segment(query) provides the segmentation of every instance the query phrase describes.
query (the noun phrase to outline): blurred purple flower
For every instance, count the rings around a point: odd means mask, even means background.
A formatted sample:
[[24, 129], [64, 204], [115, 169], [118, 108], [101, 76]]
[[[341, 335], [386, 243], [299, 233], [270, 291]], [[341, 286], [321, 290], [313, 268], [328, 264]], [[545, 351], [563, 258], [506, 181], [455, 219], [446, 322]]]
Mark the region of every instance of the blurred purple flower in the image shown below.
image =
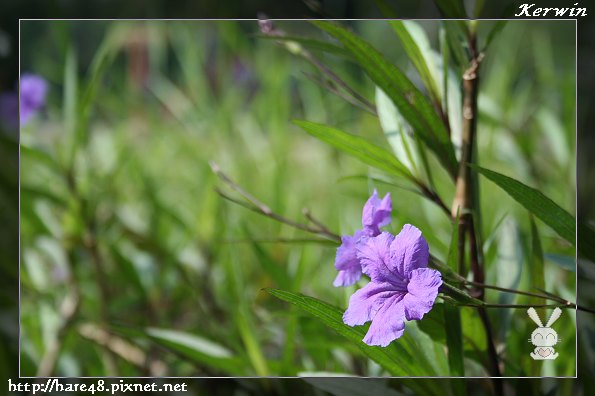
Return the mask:
[[441, 275], [437, 270], [427, 268], [429, 257], [429, 247], [420, 230], [407, 223], [396, 237], [386, 231], [375, 237], [368, 238], [357, 246], [357, 255], [360, 260], [363, 273], [371, 277], [371, 282], [351, 295], [348, 308], [343, 316], [344, 323], [350, 326], [362, 325], [368, 321], [373, 321], [363, 341], [369, 345], [386, 346], [404, 334], [405, 320], [420, 320], [432, 308], [442, 282]]
[[38, 111], [44, 106], [46, 94], [48, 89], [47, 82], [40, 76], [32, 74], [22, 74], [20, 82], [20, 121], [23, 125]]
[[390, 223], [391, 218], [392, 204], [390, 193], [387, 193], [382, 200], [379, 198], [376, 189], [363, 207], [362, 220], [363, 229], [356, 231], [353, 236], [342, 236], [342, 243], [337, 252], [335, 262], [335, 267], [339, 272], [333, 283], [335, 287], [352, 285], [358, 281], [362, 274], [362, 270], [360, 260], [357, 255], [357, 246], [368, 238], [376, 236], [380, 234], [380, 227], [385, 226]]

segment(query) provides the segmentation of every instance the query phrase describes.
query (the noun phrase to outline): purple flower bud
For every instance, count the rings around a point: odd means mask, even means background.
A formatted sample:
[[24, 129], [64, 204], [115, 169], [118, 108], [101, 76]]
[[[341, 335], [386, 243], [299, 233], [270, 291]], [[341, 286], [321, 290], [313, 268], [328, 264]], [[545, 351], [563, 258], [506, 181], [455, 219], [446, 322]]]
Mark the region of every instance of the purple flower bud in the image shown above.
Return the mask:
[[382, 200], [378, 197], [376, 189], [363, 207], [362, 220], [363, 229], [356, 231], [353, 236], [342, 236], [342, 245], [338, 248], [335, 262], [335, 266], [339, 273], [334, 282], [334, 286], [348, 286], [356, 283], [360, 278], [362, 273], [360, 261], [357, 255], [357, 247], [365, 238], [376, 236], [380, 234], [380, 228], [389, 224], [391, 219], [392, 203], [390, 193], [387, 193]]

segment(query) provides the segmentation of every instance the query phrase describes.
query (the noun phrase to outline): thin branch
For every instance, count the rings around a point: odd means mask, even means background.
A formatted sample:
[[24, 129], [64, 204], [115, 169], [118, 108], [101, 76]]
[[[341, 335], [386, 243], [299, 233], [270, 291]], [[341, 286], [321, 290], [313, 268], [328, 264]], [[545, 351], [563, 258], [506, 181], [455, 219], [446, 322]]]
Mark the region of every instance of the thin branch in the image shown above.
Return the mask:
[[251, 195], [238, 185], [225, 174], [221, 170], [217, 164], [211, 161], [210, 165], [216, 175], [232, 189], [236, 191], [245, 198], [248, 202], [244, 202], [228, 195], [219, 189], [214, 190], [225, 199], [240, 205], [246, 208], [292, 227], [298, 229], [311, 233], [324, 236], [334, 241], [341, 242], [340, 235], [333, 233], [325, 226], [318, 222], [317, 226], [313, 227], [287, 218], [274, 212], [266, 205]]

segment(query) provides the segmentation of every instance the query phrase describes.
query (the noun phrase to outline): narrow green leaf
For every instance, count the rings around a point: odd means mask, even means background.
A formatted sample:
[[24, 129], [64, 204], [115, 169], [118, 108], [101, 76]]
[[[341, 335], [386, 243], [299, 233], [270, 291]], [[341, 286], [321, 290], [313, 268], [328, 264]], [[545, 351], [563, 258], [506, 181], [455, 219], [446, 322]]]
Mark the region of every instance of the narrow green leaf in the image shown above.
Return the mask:
[[[444, 308], [444, 316], [446, 328], [446, 341], [448, 349], [448, 359], [451, 376], [464, 377], [465, 374], [463, 360], [463, 341], [461, 323], [461, 318], [459, 308], [445, 303]], [[455, 382], [452, 384], [459, 388], [455, 390], [454, 394], [459, 395], [464, 394], [464, 385], [462, 388], [459, 382]]]
[[378, 86], [388, 95], [415, 132], [422, 140], [436, 155], [453, 178], [457, 170], [457, 163], [454, 151], [445, 126], [430, 102], [412, 82], [396, 67], [391, 63], [377, 50], [373, 46], [336, 23], [321, 21], [313, 21], [314, 24], [342, 42], [345, 48], [351, 52], [357, 62], [371, 79]]
[[340, 150], [357, 158], [363, 162], [386, 172], [395, 175], [403, 176], [409, 179], [414, 179], [409, 171], [396, 157], [386, 150], [371, 143], [361, 137], [349, 134], [340, 130], [325, 125], [303, 120], [294, 120], [293, 123], [300, 127], [313, 136], [331, 145]]
[[445, 31], [447, 47], [451, 54], [455, 64], [458, 66], [458, 71], [462, 74], [463, 71], [468, 65], [469, 58], [464, 49], [467, 47], [465, 30], [464, 25], [461, 25], [461, 21], [452, 21], [446, 20], [441, 22]]
[[477, 166], [469, 165], [474, 169], [496, 184], [510, 195], [515, 200], [558, 233], [561, 237], [565, 239], [573, 245], [576, 245], [575, 236], [576, 223], [573, 216], [549, 198], [539, 191], [520, 182], [512, 178], [499, 173]]
[[235, 374], [242, 373], [244, 365], [231, 351], [226, 348], [207, 339], [191, 334], [174, 330], [151, 328], [147, 328], [144, 332], [148, 338], [158, 344], [174, 351], [188, 358], [195, 363], [206, 365], [210, 367], [222, 370], [230, 374]]
[[247, 314], [243, 308], [239, 308], [236, 315], [238, 329], [246, 350], [249, 359], [257, 375], [263, 377], [270, 375], [270, 372], [267, 363], [267, 361], [262, 350], [260, 343], [255, 333], [254, 327], [249, 319]]
[[304, 295], [276, 289], [264, 289], [270, 294], [280, 299], [295, 305], [319, 319], [326, 325], [351, 341], [360, 348], [362, 352], [381, 366], [394, 376], [423, 375], [420, 364], [416, 361], [416, 357], [412, 355], [400, 344], [399, 340], [392, 343], [386, 348], [369, 346], [362, 342], [366, 332], [366, 327], [362, 326], [351, 327], [344, 324], [342, 320], [343, 311], [337, 307], [333, 306], [315, 298], [309, 297]]
[[428, 63], [433, 61], [433, 55], [429, 41], [424, 31], [416, 22], [412, 21], [393, 20], [389, 22], [399, 38], [409, 58], [417, 70], [423, 82], [435, 103], [440, 103], [440, 92], [432, 74]]
[[414, 174], [418, 175], [417, 166], [419, 161], [416, 153], [417, 149], [417, 143], [412, 135], [411, 127], [403, 117], [388, 96], [378, 87], [376, 87], [376, 108], [378, 117], [383, 131], [396, 156], [404, 166]]
[[[531, 279], [530, 280], [532, 290], [536, 290], [545, 289], [544, 268], [544, 256], [539, 233], [536, 225], [533, 216], [530, 216], [531, 234], [531, 249], [530, 272]], [[545, 303], [543, 300], [535, 297], [531, 297], [530, 304], [536, 305]]]

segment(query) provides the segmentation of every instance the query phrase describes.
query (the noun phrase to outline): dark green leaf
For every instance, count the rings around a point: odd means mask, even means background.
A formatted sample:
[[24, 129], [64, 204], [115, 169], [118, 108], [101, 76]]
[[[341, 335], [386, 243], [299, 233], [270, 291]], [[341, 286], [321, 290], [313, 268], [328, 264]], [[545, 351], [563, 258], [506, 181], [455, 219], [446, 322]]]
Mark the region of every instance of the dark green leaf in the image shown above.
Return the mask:
[[506, 192], [519, 203], [549, 226], [562, 237], [575, 246], [575, 233], [576, 223], [573, 216], [539, 191], [505, 175], [481, 167], [469, 165], [474, 169], [496, 184]]
[[303, 120], [294, 120], [293, 123], [300, 127], [313, 136], [359, 159], [363, 162], [386, 172], [390, 174], [403, 176], [409, 179], [414, 178], [409, 171], [396, 157], [386, 150], [371, 143], [361, 137], [349, 134], [340, 130], [325, 125]]
[[453, 147], [444, 124], [430, 102], [412, 82], [396, 67], [391, 63], [377, 50], [370, 44], [337, 24], [323, 21], [313, 21], [314, 24], [342, 42], [345, 48], [351, 52], [358, 63], [372, 80], [377, 85], [388, 95], [415, 132], [422, 140], [436, 155], [453, 178], [457, 170], [457, 163]]

